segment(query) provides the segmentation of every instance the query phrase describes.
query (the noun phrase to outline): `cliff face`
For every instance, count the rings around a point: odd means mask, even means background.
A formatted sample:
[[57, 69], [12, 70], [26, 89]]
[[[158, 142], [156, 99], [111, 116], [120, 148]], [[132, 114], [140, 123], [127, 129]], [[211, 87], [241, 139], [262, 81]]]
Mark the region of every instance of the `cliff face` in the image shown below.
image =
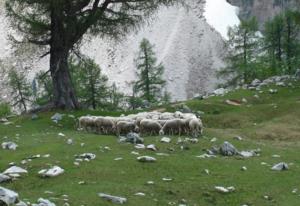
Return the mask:
[[262, 29], [265, 22], [276, 15], [283, 11], [287, 9], [300, 9], [300, 1], [298, 0], [227, 0], [229, 3], [240, 8], [239, 15], [240, 19], [246, 19], [250, 17], [255, 16], [260, 24], [260, 28]]

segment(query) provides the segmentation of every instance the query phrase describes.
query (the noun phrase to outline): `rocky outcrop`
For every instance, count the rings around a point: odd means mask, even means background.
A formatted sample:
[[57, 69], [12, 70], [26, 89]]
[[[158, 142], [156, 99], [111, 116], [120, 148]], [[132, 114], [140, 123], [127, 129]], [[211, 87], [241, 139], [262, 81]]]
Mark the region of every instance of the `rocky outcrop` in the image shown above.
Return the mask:
[[260, 24], [260, 28], [263, 29], [263, 26], [266, 21], [271, 18], [278, 14], [286, 9], [300, 9], [300, 1], [298, 0], [227, 0], [229, 3], [240, 8], [239, 17], [242, 19], [246, 19], [250, 17], [255, 16]]

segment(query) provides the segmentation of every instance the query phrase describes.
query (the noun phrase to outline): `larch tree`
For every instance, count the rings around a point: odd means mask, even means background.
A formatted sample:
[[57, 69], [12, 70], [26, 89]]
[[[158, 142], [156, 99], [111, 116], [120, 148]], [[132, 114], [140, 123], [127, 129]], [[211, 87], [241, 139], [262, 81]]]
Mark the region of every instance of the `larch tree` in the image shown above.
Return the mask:
[[140, 50], [138, 56], [136, 60], [137, 72], [139, 80], [136, 83], [136, 90], [143, 94], [142, 95], [141, 97], [149, 102], [155, 102], [160, 95], [161, 97], [161, 90], [162, 88], [165, 84], [165, 80], [163, 80], [163, 78], [164, 68], [162, 64], [157, 64], [157, 60], [154, 53], [153, 48], [154, 47], [147, 39], [143, 39], [141, 43], [140, 44]]
[[27, 112], [27, 105], [28, 103], [32, 103], [31, 96], [32, 98], [32, 91], [31, 86], [27, 79], [26, 78], [25, 72], [20, 69], [21, 68], [18, 69], [14, 67], [9, 70], [8, 75], [8, 85], [11, 90], [10, 94], [12, 99], [12, 106], [18, 106], [21, 111]]
[[74, 82], [76, 82], [75, 86], [74, 86], [80, 102], [82, 106], [83, 105], [88, 108], [90, 107], [94, 109], [94, 110], [102, 106], [103, 107], [106, 102], [109, 95], [108, 81], [108, 77], [102, 73], [100, 66], [91, 59], [87, 57], [73, 58], [72, 56], [69, 60], [70, 69], [72, 78]]
[[227, 63], [227, 67], [220, 72], [220, 76], [227, 76], [232, 77], [228, 84], [234, 84], [239, 81], [243, 81], [247, 83], [251, 82], [255, 77], [255, 70], [254, 68], [257, 57], [259, 45], [258, 24], [256, 18], [249, 18], [251, 19], [241, 21], [240, 25], [229, 28], [228, 34], [229, 40], [227, 43], [227, 45], [229, 52], [226, 59]]
[[167, 6], [173, 4], [179, 0], [6, 0], [6, 5], [7, 13], [11, 20], [11, 24], [19, 31], [23, 34], [24, 41], [48, 48], [49, 51], [45, 54], [50, 54], [50, 71], [53, 84], [54, 98], [54, 107], [64, 109], [77, 109], [79, 105], [72, 82], [70, 72], [68, 66], [68, 58], [71, 52], [81, 41], [84, 35], [88, 34], [115, 37], [120, 37], [133, 29], [136, 29], [161, 6]]

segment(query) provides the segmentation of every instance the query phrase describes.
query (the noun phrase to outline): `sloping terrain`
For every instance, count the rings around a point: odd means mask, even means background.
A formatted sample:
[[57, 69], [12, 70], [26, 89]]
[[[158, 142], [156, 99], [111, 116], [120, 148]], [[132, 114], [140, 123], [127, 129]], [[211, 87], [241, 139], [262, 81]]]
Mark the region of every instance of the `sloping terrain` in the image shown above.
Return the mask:
[[[133, 145], [118, 143], [116, 137], [91, 134], [75, 130], [75, 120], [67, 115], [72, 114], [77, 117], [84, 114], [121, 115], [116, 113], [106, 113], [86, 111], [80, 111], [73, 113], [67, 113], [58, 125], [49, 120], [53, 113], [39, 114], [39, 118], [31, 121], [31, 116], [16, 117], [11, 119], [12, 125], [0, 124], [0, 141], [13, 140], [19, 145], [16, 151], [1, 150], [0, 161], [0, 173], [8, 168], [8, 164], [12, 162], [28, 170], [28, 174], [17, 180], [10, 183], [1, 183], [1, 186], [12, 189], [20, 194], [20, 198], [27, 201], [34, 202], [40, 197], [47, 198], [59, 205], [67, 202], [71, 205], [113, 205], [98, 197], [97, 193], [101, 192], [128, 198], [126, 205], [143, 205], [148, 206], [159, 205], [178, 204], [214, 206], [251, 205], [286, 206], [299, 206], [299, 185], [300, 159], [299, 155], [300, 141], [300, 83], [293, 82], [289, 87], [281, 87], [271, 86], [263, 88], [262, 92], [247, 90], [239, 90], [231, 92], [224, 96], [186, 102], [189, 107], [195, 111], [201, 110], [205, 113], [202, 118], [205, 125], [204, 135], [197, 144], [185, 144], [185, 150], [181, 150], [181, 144], [176, 144], [178, 137], [172, 137], [172, 142], [168, 144], [160, 143], [160, 137], [145, 137], [145, 144], [154, 144], [159, 148], [158, 152], [142, 150], [136, 150]], [[203, 155], [205, 149], [220, 145], [225, 141], [229, 141], [240, 150], [261, 149], [260, 156], [248, 158], [218, 156], [214, 158], [203, 159], [195, 156]], [[52, 165], [58, 165], [65, 169], [65, 173], [60, 176], [52, 178], [40, 178], [37, 173], [40, 169], [47, 168]], [[89, 152], [96, 154], [96, 159], [87, 162], [83, 162], [78, 166], [74, 165], [74, 155]], [[139, 163], [132, 151], [139, 152], [140, 155], [149, 155], [158, 158], [156, 163]], [[274, 171], [270, 169], [273, 165], [280, 162], [287, 162], [290, 170], [284, 171]], [[220, 193], [215, 190], [215, 186], [235, 186], [235, 191], [227, 194]], [[245, 98], [248, 102], [238, 106], [226, 104], [225, 100], [241, 100]], [[25, 164], [20, 163], [23, 159], [38, 154], [42, 156]], [[278, 89], [278, 93], [270, 94], [268, 89]], [[73, 139], [73, 145], [66, 144], [69, 138]], [[166, 109], [174, 112], [174, 104]], [[158, 156], [157, 153], [163, 153], [169, 156]], [[162, 178], [171, 178], [171, 181], [163, 181]], [[136, 196], [140, 192], [145, 193], [145, 196]], [[238, 141], [234, 136], [239, 136], [243, 139]], [[48, 153], [51, 157], [42, 157]], [[153, 180], [153, 185], [146, 184]], [[240, 169], [246, 167], [246, 172]], [[106, 145], [112, 150], [105, 149]], [[57, 134], [64, 133], [64, 137]], [[84, 184], [78, 183], [84, 180]]]
[[[199, 0], [189, 0], [186, 7], [176, 6], [165, 8], [161, 8], [148, 24], [143, 26], [139, 31], [133, 32], [117, 42], [110, 39], [92, 38], [86, 37], [82, 48], [83, 53], [93, 58], [101, 67], [108, 76], [111, 83], [115, 82], [119, 86], [120, 90], [126, 93], [131, 93], [131, 82], [136, 79], [136, 72], [134, 60], [138, 51], [139, 44], [142, 38], [148, 38], [152, 44], [155, 44], [155, 51], [158, 58], [158, 62], [162, 62], [165, 67], [165, 78], [167, 82], [166, 90], [172, 94], [172, 101], [183, 100], [214, 90], [217, 85], [218, 81], [215, 74], [217, 70], [224, 66], [223, 57], [226, 52], [224, 49], [224, 29], [233, 22], [226, 22], [217, 15], [213, 21], [214, 17], [213, 13], [219, 14], [221, 10], [214, 10], [210, 5], [207, 16], [209, 25], [203, 16], [205, 4], [205, 1]], [[37, 56], [32, 55], [35, 49], [25, 49], [26, 53], [24, 57], [13, 55], [12, 59], [6, 58], [11, 55], [12, 50], [6, 37], [10, 32], [4, 10], [3, 1], [0, 1], [0, 57], [14, 65], [21, 63], [28, 68], [28, 76], [31, 80], [37, 70], [48, 70], [48, 58], [41, 59]], [[231, 15], [237, 18], [235, 13], [230, 6], [230, 9], [222, 10], [225, 16]], [[221, 22], [221, 26], [213, 24], [217, 21]], [[220, 5], [224, 5], [225, 0], [222, 0]], [[0, 94], [5, 91], [0, 90]]]

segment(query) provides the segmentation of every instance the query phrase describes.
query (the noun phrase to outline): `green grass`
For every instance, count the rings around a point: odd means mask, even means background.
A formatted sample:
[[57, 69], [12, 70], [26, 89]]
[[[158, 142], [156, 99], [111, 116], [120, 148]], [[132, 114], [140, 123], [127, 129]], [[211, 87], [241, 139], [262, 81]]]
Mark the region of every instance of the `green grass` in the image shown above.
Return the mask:
[[[177, 206], [182, 199], [186, 199], [188, 205], [209, 206], [238, 206], [243, 204], [265, 206], [298, 206], [300, 201], [300, 195], [291, 193], [294, 188], [300, 189], [300, 157], [299, 153], [300, 145], [300, 85], [294, 83], [295, 87], [278, 88], [279, 92], [272, 95], [265, 91], [257, 100], [254, 96], [257, 91], [240, 90], [230, 93], [224, 97], [214, 97], [204, 100], [187, 101], [187, 105], [195, 111], [204, 111], [203, 121], [205, 125], [205, 133], [198, 143], [189, 145], [190, 150], [181, 151], [176, 143], [177, 137], [173, 137], [172, 144], [161, 144], [158, 137], [145, 137], [146, 144], [154, 143], [158, 146], [159, 152], [171, 154], [168, 156], [156, 156], [155, 152], [147, 151], [139, 151], [141, 155], [150, 155], [157, 158], [157, 163], [139, 163], [130, 151], [136, 151], [131, 144], [118, 144], [115, 136], [103, 136], [79, 132], [74, 129], [75, 121], [66, 115], [60, 125], [50, 122], [51, 113], [40, 114], [36, 121], [27, 116], [18, 117], [13, 119], [14, 125], [0, 125], [0, 138], [7, 136], [10, 140], [17, 141], [19, 145], [17, 151], [0, 150], [0, 171], [5, 170], [12, 161], [29, 170], [29, 174], [13, 182], [0, 185], [12, 189], [19, 193], [21, 198], [34, 202], [40, 197], [49, 198], [55, 198], [54, 202], [62, 206], [64, 202], [62, 195], [69, 195], [69, 204], [77, 206], [113, 205], [98, 197], [97, 193], [102, 192], [129, 198], [126, 205], [141, 206], [166, 205], [170, 202], [175, 202]], [[206, 159], [201, 159], [194, 157], [203, 154], [203, 150], [222, 143], [228, 140], [241, 150], [261, 148], [261, 156], [248, 159], [243, 159], [236, 157], [221, 157]], [[65, 169], [65, 173], [59, 177], [43, 179], [36, 174], [40, 169], [49, 167], [49, 165], [58, 165]], [[91, 152], [97, 155], [96, 159], [89, 162], [84, 162], [78, 167], [73, 164], [75, 155], [85, 152]], [[271, 165], [283, 161], [293, 164], [287, 172], [275, 172], [270, 170]], [[36, 159], [26, 165], [21, 165], [20, 161], [24, 158], [36, 154], [51, 154], [50, 158], [42, 158]], [[216, 185], [225, 186], [234, 186], [236, 191], [229, 194], [220, 194], [213, 189]], [[225, 99], [235, 99], [240, 100], [245, 97], [249, 102], [240, 106], [231, 106], [224, 103]], [[84, 114], [104, 114], [100, 112], [92, 112], [81, 111], [69, 113], [77, 117]], [[65, 143], [68, 138], [72, 138], [76, 144], [70, 146]], [[237, 135], [242, 136], [245, 140], [237, 141], [232, 138]], [[102, 151], [99, 147], [109, 146], [112, 151]], [[174, 180], [170, 182], [162, 181], [162, 177], [169, 177]], [[143, 192], [147, 195], [143, 197], [134, 196], [138, 192]], [[214, 137], [219, 138], [214, 144], [209, 141]], [[147, 185], [146, 181], [155, 181], [155, 185]], [[169, 152], [168, 147], [174, 147], [176, 152]], [[66, 137], [58, 137], [59, 132], [65, 133]], [[204, 169], [209, 169], [212, 174], [206, 175]], [[263, 195], [268, 195], [272, 200], [263, 199]], [[241, 166], [246, 166], [249, 170], [241, 171]], [[281, 158], [273, 158], [273, 154], [279, 154]], [[113, 161], [117, 157], [123, 157], [121, 161]], [[78, 181], [86, 181], [85, 185], [79, 185]], [[107, 113], [104, 115], [119, 115], [119, 113]], [[52, 191], [54, 194], [46, 194], [45, 191]], [[269, 166], [260, 164], [265, 161]], [[84, 147], [80, 147], [80, 143], [85, 143]], [[20, 135], [19, 139], [16, 138], [16, 133]]]

